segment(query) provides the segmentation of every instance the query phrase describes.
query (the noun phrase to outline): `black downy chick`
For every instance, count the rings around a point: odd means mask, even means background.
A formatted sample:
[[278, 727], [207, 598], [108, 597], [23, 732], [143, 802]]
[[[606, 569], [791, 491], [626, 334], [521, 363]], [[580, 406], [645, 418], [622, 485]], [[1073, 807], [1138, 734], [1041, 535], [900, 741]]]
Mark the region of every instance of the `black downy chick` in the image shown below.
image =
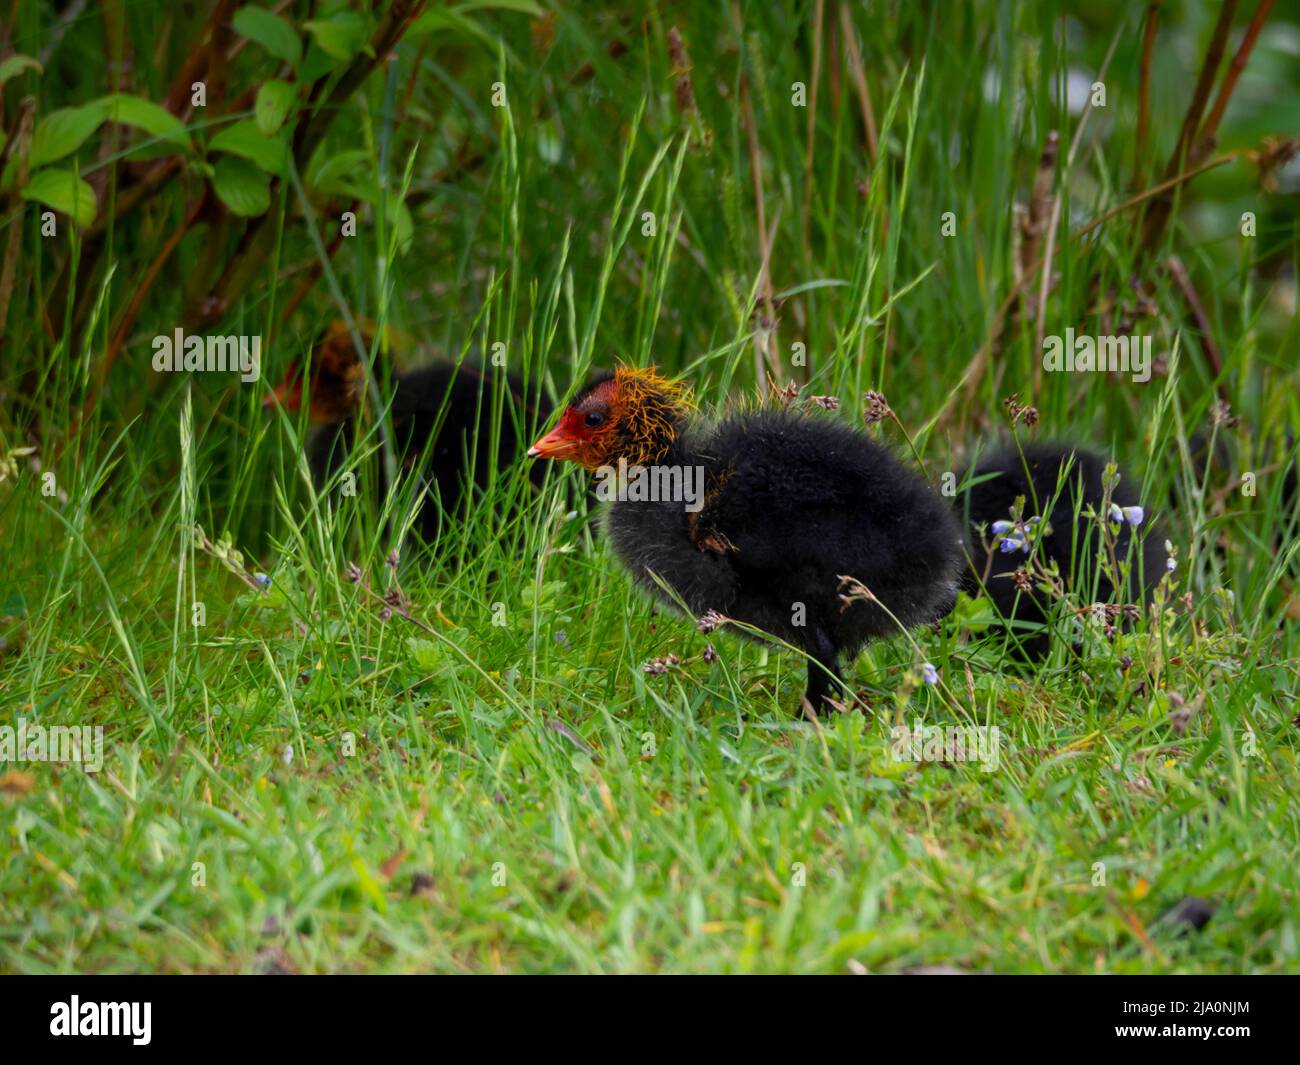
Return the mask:
[[[870, 641], [937, 620], [952, 610], [964, 562], [962, 528], [949, 504], [886, 449], [855, 428], [794, 412], [777, 410], [726, 414], [714, 423], [693, 418], [682, 388], [649, 370], [624, 368], [597, 381], [572, 400], [555, 429], [536, 443], [529, 455], [575, 461], [590, 471], [622, 467], [626, 489], [609, 510], [607, 528], [616, 553], [640, 584], [672, 604], [678, 598], [697, 616], [713, 611], [782, 639], [809, 655], [806, 698], [814, 711], [826, 710], [825, 699], [843, 693], [842, 664]], [[657, 476], [661, 485], [680, 489], [639, 500], [634, 486]], [[842, 598], [844, 577], [856, 579], [875, 599]]]
[[[1091, 451], [1066, 443], [1034, 442], [1001, 446], [978, 458], [960, 477], [956, 506], [970, 532], [970, 564], [962, 577], [962, 589], [977, 596], [982, 586], [1002, 617], [1010, 621], [1022, 654], [1031, 659], [1042, 658], [1049, 649], [1049, 635], [1015, 627], [1026, 622], [1042, 624], [1047, 616], [1041, 592], [1019, 590], [1013, 575], [1027, 563], [1030, 542], [1038, 538], [1037, 557], [1044, 562], [1055, 561], [1065, 585], [1079, 593], [1084, 603], [1109, 603], [1116, 591], [1102, 568], [1096, 565], [1101, 533], [1096, 518], [1088, 518], [1089, 510], [1099, 515], [1106, 499], [1104, 479], [1107, 461]], [[1121, 603], [1143, 603], [1166, 572], [1165, 535], [1142, 510], [1135, 481], [1120, 470], [1110, 493], [1105, 517], [1115, 535], [1115, 559], [1130, 562]], [[1012, 511], [1018, 497], [1024, 497], [1020, 528], [1015, 525]], [[1047, 524], [1040, 538], [1036, 518]]]
[[[494, 391], [498, 386], [492, 377], [468, 365], [440, 363], [393, 375], [391, 415], [394, 448], [401, 468], [411, 470], [423, 461], [422, 471], [430, 484], [416, 527], [427, 542], [436, 538], [443, 514], [463, 517], [477, 490], [485, 489], [494, 470], [503, 471], [519, 457], [520, 445], [509, 412], [521, 414], [526, 433], [549, 417], [550, 407], [536, 386], [526, 393], [518, 379], [508, 376], [502, 404], [503, 417], [493, 456]], [[368, 401], [366, 371], [345, 323], [333, 323], [311, 354], [304, 397], [304, 375], [300, 365], [291, 365], [283, 381], [264, 402], [268, 407], [277, 402], [291, 412], [298, 411], [306, 398], [312, 431], [308, 444], [308, 462], [317, 485], [323, 485], [343, 467], [361, 429], [357, 416]], [[363, 343], [368, 351], [372, 338], [363, 333]]]

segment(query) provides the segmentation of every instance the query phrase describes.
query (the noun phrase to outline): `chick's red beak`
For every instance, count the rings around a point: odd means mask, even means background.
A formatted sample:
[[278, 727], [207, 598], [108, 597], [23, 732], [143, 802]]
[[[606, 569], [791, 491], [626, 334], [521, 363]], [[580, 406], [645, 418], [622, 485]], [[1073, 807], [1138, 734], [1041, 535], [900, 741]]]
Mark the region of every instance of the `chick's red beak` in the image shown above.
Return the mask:
[[580, 442], [572, 436], [563, 421], [535, 443], [527, 452], [528, 456], [534, 458], [544, 458], [563, 457], [564, 453], [575, 447]]

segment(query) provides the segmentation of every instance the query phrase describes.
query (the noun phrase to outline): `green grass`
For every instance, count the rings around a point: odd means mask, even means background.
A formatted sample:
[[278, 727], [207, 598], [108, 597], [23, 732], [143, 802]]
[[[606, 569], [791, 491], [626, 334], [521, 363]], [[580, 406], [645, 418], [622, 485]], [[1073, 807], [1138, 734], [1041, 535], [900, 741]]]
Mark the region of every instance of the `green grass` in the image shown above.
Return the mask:
[[[53, 239], [9, 191], [0, 242], [21, 241], [0, 370], [0, 456], [31, 445], [0, 481], [0, 721], [104, 726], [104, 770], [48, 762], [0, 766], [0, 968], [9, 971], [888, 971], [935, 964], [1002, 972], [1276, 972], [1300, 969], [1297, 556], [1281, 481], [1297, 426], [1296, 187], [1265, 191], [1242, 160], [1188, 184], [1159, 247], [1142, 259], [1131, 209], [1081, 239], [1066, 235], [1154, 183], [1173, 145], [1217, 9], [1191, 1], [1165, 13], [1154, 65], [1150, 144], [1135, 143], [1142, 12], [1127, 5], [911, 4], [853, 12], [881, 150], [870, 160], [848, 57], [832, 77], [828, 3], [810, 168], [806, 109], [790, 106], [791, 82], [811, 82], [813, 3], [786, 3], [729, 5], [557, 6], [548, 32], [517, 11], [466, 10], [420, 26], [348, 100], [315, 157], [272, 185], [268, 253], [218, 323], [190, 328], [192, 312], [242, 254], [246, 222], [220, 213], [185, 233], [102, 389], [96, 383], [113, 331], [204, 178], [197, 169], [95, 238], [61, 223]], [[653, 362], [690, 380], [704, 405], [753, 400], [763, 372], [842, 401], [835, 418], [860, 420], [864, 390], [882, 390], [898, 416], [869, 429], [939, 478], [1007, 429], [1002, 400], [1015, 393], [1039, 410], [1038, 437], [1086, 440], [1125, 463], [1179, 555], [1158, 611], [1112, 642], [1094, 631], [1032, 670], [1016, 665], [984, 602], [966, 602], [938, 627], [870, 647], [851, 669], [861, 710], [813, 725], [798, 715], [804, 661], [653, 608], [615, 563], [574, 474], [554, 469], [540, 493], [513, 467], [428, 550], [400, 536], [419, 491], [410, 481], [380, 506], [369, 491], [384, 463], [382, 418], [355, 466], [361, 492], [312, 491], [301, 457], [302, 426], [260, 409], [265, 385], [150, 370], [151, 337], [173, 331], [269, 334], [305, 271], [319, 264], [351, 195], [323, 188], [321, 165], [360, 150], [365, 172], [404, 197], [413, 233], [382, 196], [269, 347], [270, 378], [346, 308], [391, 325], [400, 362], [443, 356], [485, 366], [499, 341], [509, 367], [561, 399], [596, 366]], [[1105, 334], [1131, 315], [1168, 367], [1143, 386], [1098, 375], [1040, 374], [1039, 325], [1021, 308], [993, 327], [1016, 278], [1012, 204], [1027, 202], [1047, 130], [1061, 131], [1061, 233], [1043, 329]], [[1221, 127], [1218, 151], [1247, 149], [1287, 129], [1300, 95], [1292, 54], [1300, 27], [1277, 16], [1264, 32]], [[99, 12], [68, 27], [47, 59], [3, 96], [7, 124], [23, 92], [38, 97], [38, 116], [107, 92]], [[133, 92], [158, 101], [203, 25], [159, 2], [122, 5], [118, 47], [135, 56]], [[914, 721], [999, 727], [999, 765], [895, 761], [891, 728]], [[1239, 422], [1215, 426], [1236, 457], [1201, 483], [1188, 448], [1221, 388]], [[1108, 56], [1107, 95], [1065, 165], [1078, 120], [1059, 100], [1068, 69], [1094, 75]], [[1217, 380], [1184, 296], [1163, 264], [1174, 253], [1188, 269], [1224, 364]], [[1200, 934], [1180, 936], [1159, 917], [1189, 894], [1213, 900], [1217, 913]], [[676, 25], [689, 51], [697, 115], [681, 113], [665, 39]], [[20, 5], [13, 48], [38, 55], [58, 19], [39, 5]], [[277, 74], [276, 63], [250, 45], [232, 59], [230, 97]], [[765, 294], [744, 93], [751, 102], [772, 282]], [[104, 166], [100, 132], [74, 157], [82, 174]], [[528, 443], [538, 428], [510, 409], [500, 432]], [[132, 175], [114, 165], [101, 205]], [[1234, 487], [1243, 471], [1258, 471], [1256, 496]], [[1257, 212], [1258, 235], [1240, 236], [1241, 212]], [[940, 686], [918, 681], [921, 660], [939, 668]], [[643, 666], [676, 655], [662, 676]]]

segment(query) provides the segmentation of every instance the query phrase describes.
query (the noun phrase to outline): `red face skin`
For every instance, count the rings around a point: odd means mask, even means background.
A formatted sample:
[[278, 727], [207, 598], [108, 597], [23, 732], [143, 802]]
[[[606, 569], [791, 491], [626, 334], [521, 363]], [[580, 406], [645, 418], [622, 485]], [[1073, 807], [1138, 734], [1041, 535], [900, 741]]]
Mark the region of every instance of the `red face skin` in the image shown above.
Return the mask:
[[621, 406], [619, 391], [614, 379], [601, 383], [565, 409], [557, 425], [530, 448], [528, 455], [534, 458], [551, 458], [576, 462], [588, 470], [594, 470], [617, 461], [611, 453], [611, 446], [616, 438], [613, 432], [620, 420]]

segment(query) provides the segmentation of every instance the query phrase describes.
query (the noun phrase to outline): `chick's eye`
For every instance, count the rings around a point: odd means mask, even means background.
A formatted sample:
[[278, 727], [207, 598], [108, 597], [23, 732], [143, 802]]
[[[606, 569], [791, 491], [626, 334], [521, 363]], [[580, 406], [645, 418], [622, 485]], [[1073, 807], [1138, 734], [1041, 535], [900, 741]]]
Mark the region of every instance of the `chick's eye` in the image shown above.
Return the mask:
[[605, 420], [605, 415], [598, 411], [590, 411], [585, 415], [584, 422], [587, 427], [592, 428], [600, 426]]

